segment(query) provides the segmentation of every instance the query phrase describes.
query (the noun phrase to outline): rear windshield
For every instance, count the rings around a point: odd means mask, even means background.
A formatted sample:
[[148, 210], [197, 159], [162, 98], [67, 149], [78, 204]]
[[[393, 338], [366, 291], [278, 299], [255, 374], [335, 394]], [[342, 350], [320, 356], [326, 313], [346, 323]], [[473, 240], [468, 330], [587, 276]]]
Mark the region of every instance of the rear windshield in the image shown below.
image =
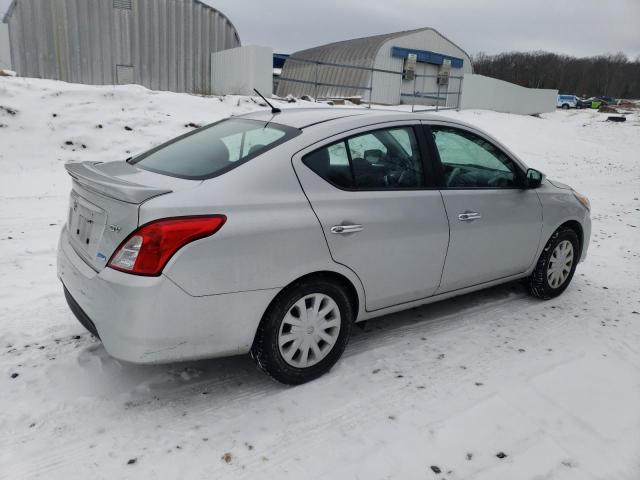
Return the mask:
[[301, 132], [297, 129], [269, 122], [235, 118], [230, 118], [194, 131], [159, 146], [130, 161], [130, 163], [149, 171], [180, 178], [199, 180], [218, 176], [292, 138]]

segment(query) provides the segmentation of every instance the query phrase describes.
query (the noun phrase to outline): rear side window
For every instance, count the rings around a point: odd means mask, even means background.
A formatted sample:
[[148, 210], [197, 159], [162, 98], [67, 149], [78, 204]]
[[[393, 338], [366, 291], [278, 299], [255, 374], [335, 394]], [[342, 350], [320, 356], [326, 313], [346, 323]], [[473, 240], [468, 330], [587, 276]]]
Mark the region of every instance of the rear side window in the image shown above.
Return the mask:
[[166, 143], [141, 155], [130, 162], [143, 169], [170, 176], [188, 179], [200, 180], [220, 175], [292, 138], [301, 132], [297, 129], [269, 122], [244, 119], [231, 118], [200, 129]]
[[322, 148], [303, 157], [303, 163], [325, 180], [340, 188], [357, 189], [412, 189], [425, 187], [425, 180], [420, 149], [412, 127], [398, 127], [390, 129], [381, 129], [352, 137]]

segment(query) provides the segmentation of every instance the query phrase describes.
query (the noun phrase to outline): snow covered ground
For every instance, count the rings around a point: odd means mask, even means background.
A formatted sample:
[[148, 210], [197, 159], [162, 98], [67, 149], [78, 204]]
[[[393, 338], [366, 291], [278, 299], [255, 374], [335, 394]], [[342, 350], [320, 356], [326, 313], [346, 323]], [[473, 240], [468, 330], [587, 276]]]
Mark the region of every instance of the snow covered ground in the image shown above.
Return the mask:
[[604, 122], [606, 115], [591, 111], [556, 112], [539, 118], [474, 111], [441, 113], [468, 120], [496, 135], [533, 166], [589, 195], [592, 204], [593, 232], [589, 255], [564, 295], [547, 303], [534, 300], [516, 283], [382, 318], [356, 330], [341, 362], [325, 377], [297, 388], [282, 387], [261, 374], [247, 357], [162, 366], [134, 366], [114, 361], [78, 323], [65, 304], [55, 270], [55, 251], [58, 233], [64, 221], [70, 184], [62, 165], [68, 160], [118, 160], [193, 128], [185, 125], [208, 123], [230, 114], [261, 108], [246, 98], [207, 98], [149, 91], [139, 87], [95, 87], [17, 78], [0, 78], [0, 479], [47, 478], [168, 478], [493, 479], [639, 479], [640, 471], [640, 114], [631, 114], [623, 125]]

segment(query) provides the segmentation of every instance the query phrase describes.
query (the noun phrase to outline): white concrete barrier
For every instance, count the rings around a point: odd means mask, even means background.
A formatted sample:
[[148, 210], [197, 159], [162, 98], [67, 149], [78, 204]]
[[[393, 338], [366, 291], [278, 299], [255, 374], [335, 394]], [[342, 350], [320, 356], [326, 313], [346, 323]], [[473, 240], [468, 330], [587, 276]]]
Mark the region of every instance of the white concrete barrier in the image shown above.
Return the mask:
[[464, 74], [462, 92], [459, 109], [484, 109], [507, 113], [526, 114], [524, 115], [555, 111], [558, 90], [546, 89], [534, 89], [522, 87], [508, 82], [476, 74]]
[[211, 75], [212, 93], [218, 95], [234, 94], [241, 95], [255, 95], [253, 88], [257, 89], [267, 97], [271, 97], [273, 88], [273, 52], [271, 48], [258, 46], [244, 46], [213, 53], [211, 57]]

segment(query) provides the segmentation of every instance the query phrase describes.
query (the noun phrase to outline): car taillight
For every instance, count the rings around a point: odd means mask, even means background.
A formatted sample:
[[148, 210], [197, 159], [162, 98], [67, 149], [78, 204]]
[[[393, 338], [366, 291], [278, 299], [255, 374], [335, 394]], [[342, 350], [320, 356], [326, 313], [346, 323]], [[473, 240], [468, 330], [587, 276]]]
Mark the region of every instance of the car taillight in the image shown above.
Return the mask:
[[181, 248], [189, 243], [213, 235], [226, 223], [226, 216], [222, 215], [204, 216], [180, 217], [157, 220], [142, 226], [125, 239], [112, 256], [108, 263], [109, 267], [120, 271], [137, 275], [152, 276], [160, 275], [165, 266], [172, 256]]

